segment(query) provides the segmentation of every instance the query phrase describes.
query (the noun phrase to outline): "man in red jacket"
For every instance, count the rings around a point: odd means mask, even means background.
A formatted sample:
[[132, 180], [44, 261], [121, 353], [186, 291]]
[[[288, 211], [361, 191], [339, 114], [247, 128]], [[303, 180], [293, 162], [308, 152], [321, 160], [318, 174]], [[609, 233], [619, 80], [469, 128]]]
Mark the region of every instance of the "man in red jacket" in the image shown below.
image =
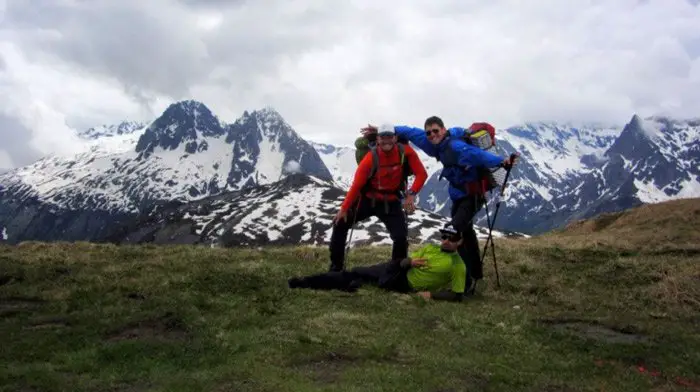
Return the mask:
[[[393, 242], [392, 260], [399, 261], [407, 257], [408, 249], [408, 237], [406, 217], [402, 209], [401, 200], [404, 191], [401, 187], [404, 182], [404, 169], [393, 125], [386, 125], [379, 129], [377, 135], [377, 155], [379, 159], [376, 173], [369, 179], [373, 164], [373, 154], [368, 152], [360, 162], [354, 176], [353, 182], [335, 218], [330, 243], [330, 271], [344, 271], [345, 251], [348, 231], [354, 224], [375, 216], [384, 223]], [[404, 144], [404, 158], [416, 176], [410, 189], [406, 192], [404, 206], [409, 213], [415, 210], [415, 196], [422, 188], [427, 178], [427, 173], [416, 151], [407, 144]]]

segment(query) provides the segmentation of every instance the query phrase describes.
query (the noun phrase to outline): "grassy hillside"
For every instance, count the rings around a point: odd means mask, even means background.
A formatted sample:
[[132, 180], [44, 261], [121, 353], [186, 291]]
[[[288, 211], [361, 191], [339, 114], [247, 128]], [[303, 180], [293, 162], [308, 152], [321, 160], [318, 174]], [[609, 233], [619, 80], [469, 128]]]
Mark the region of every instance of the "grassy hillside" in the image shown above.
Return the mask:
[[[327, 249], [302, 248], [218, 249], [184, 246], [127, 246], [26, 243], [16, 247], [0, 246], [0, 368], [0, 391], [488, 391], [677, 391], [700, 390], [700, 263], [698, 253], [672, 250], [662, 243], [630, 251], [628, 238], [618, 237], [597, 245], [581, 229], [525, 240], [497, 240], [497, 251], [502, 287], [494, 287], [492, 259], [487, 259], [486, 276], [478, 295], [460, 304], [428, 302], [415, 296], [393, 294], [366, 287], [355, 294], [288, 289], [285, 282], [290, 276], [321, 271], [327, 267]], [[380, 261], [391, 253], [389, 248], [351, 250], [349, 266]], [[685, 229], [700, 227], [697, 216]], [[658, 234], [660, 230], [639, 231], [639, 235]]]
[[546, 234], [540, 237], [558, 243], [565, 243], [571, 246], [584, 247], [609, 247], [637, 251], [667, 252], [672, 251], [688, 253], [700, 253], [700, 198], [688, 199], [674, 200], [656, 204], [650, 204], [614, 213], [603, 214], [593, 219], [574, 222], [563, 229]]

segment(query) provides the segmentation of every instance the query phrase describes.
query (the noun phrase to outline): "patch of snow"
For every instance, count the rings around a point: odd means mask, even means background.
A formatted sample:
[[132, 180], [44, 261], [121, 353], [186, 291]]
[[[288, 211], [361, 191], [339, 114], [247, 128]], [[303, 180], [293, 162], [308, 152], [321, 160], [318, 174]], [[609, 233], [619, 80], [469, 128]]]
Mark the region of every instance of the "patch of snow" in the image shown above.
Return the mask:
[[634, 182], [635, 187], [638, 189], [637, 196], [639, 200], [645, 203], [655, 203], [667, 200], [671, 198], [661, 190], [656, 187], [653, 183], [643, 182], [635, 177]]
[[553, 197], [550, 192], [552, 191], [548, 188], [540, 184], [535, 184], [531, 182], [528, 181], [528, 185], [532, 187], [541, 197], [547, 201], [551, 201]]
[[270, 137], [263, 136], [260, 145], [260, 154], [257, 161], [256, 170], [261, 181], [272, 182], [279, 180], [281, 176], [285, 157], [283, 150], [282, 152], [278, 142], [270, 140]]
[[700, 182], [695, 178], [691, 178], [680, 183], [681, 188], [680, 192], [672, 197], [673, 199], [688, 198], [696, 198], [700, 196]]

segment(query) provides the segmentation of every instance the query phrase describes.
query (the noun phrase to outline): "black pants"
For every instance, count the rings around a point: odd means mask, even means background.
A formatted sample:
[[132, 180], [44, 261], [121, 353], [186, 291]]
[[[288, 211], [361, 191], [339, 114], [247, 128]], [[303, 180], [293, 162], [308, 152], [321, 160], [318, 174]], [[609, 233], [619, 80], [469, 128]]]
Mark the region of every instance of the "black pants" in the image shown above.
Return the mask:
[[335, 290], [353, 291], [362, 285], [367, 284], [373, 285], [386, 290], [405, 293], [412, 291], [407, 279], [407, 269], [404, 269], [399, 266], [399, 261], [391, 261], [387, 262], [366, 266], [360, 266], [344, 271], [331, 271], [303, 277], [289, 279], [289, 285], [293, 288], [307, 288], [325, 290]]
[[467, 267], [466, 289], [470, 286], [472, 280], [479, 280], [483, 278], [483, 264], [481, 263], [480, 252], [477, 236], [473, 226], [474, 217], [478, 211], [482, 208], [485, 203], [485, 197], [478, 195], [471, 195], [464, 198], [454, 201], [451, 210], [452, 224], [456, 230], [460, 231], [462, 235], [463, 241], [462, 245], [458, 248], [458, 252]]
[[385, 226], [388, 231], [393, 242], [392, 253], [392, 260], [399, 261], [407, 257], [408, 251], [408, 231], [406, 218], [400, 200], [388, 201], [372, 199], [362, 195], [359, 206], [354, 205], [348, 212], [346, 221], [341, 220], [334, 225], [330, 241], [330, 248], [331, 270], [338, 271], [344, 269], [345, 257], [345, 249], [347, 241], [347, 235], [352, 226], [356, 222], [361, 222], [373, 216], [377, 217]]

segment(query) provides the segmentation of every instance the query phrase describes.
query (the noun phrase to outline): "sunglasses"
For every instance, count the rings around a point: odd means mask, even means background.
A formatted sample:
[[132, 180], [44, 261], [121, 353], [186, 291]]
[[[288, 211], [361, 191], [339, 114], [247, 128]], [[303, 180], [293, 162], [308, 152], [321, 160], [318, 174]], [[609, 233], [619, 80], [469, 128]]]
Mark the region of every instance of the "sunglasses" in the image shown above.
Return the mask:
[[425, 132], [427, 136], [430, 136], [431, 134], [436, 135], [438, 134], [439, 130], [440, 129], [431, 129], [433, 130], [428, 130]]

